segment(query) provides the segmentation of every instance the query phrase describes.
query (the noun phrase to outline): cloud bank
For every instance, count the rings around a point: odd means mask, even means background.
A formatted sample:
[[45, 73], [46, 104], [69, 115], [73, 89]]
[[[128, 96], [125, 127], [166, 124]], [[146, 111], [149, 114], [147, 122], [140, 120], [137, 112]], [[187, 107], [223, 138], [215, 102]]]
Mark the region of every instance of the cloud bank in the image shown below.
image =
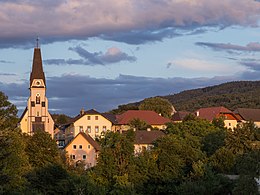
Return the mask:
[[260, 2], [253, 0], [227, 0], [223, 1], [207, 0], [162, 0], [158, 1], [144, 0], [112, 0], [108, 2], [104, 0], [89, 1], [81, 0], [65, 1], [59, 0], [55, 1], [45, 0], [46, 1], [22, 0], [2, 0], [0, 3], [0, 45], [2, 48], [13, 47], [30, 47], [34, 45], [32, 38], [38, 35], [42, 38], [42, 43], [48, 43], [75, 39], [85, 40], [91, 37], [95, 37], [133, 44], [140, 44], [152, 41], [160, 41], [165, 38], [179, 35], [185, 32], [194, 32], [192, 33], [204, 32], [207, 27], [215, 27], [219, 29], [234, 25], [257, 27], [260, 16]]
[[[49, 100], [49, 108], [52, 113], [63, 113], [72, 116], [76, 116], [81, 108], [89, 109], [93, 108], [101, 112], [110, 110], [117, 107], [118, 105], [138, 101], [148, 97], [173, 94], [185, 90], [214, 85], [235, 80], [244, 80], [251, 76], [251, 80], [260, 79], [260, 70], [245, 72], [238, 76], [231, 76], [207, 78], [162, 78], [142, 77], [126, 75], [121, 75], [114, 79], [94, 78], [88, 76], [67, 74], [60, 77], [47, 77], [47, 96]], [[28, 86], [29, 82], [19, 83], [21, 84], [9, 83], [10, 84], [0, 82], [0, 87], [3, 92], [9, 96], [9, 100], [15, 104], [19, 109], [19, 113], [21, 113], [26, 105], [29, 94]]]

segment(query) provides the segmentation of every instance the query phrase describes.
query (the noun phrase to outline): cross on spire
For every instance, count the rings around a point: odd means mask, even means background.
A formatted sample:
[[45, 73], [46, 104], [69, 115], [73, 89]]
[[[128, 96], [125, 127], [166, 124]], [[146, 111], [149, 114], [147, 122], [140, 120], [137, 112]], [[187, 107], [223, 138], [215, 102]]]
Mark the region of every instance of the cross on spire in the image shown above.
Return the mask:
[[36, 48], [39, 48], [39, 37], [37, 35], [36, 42]]

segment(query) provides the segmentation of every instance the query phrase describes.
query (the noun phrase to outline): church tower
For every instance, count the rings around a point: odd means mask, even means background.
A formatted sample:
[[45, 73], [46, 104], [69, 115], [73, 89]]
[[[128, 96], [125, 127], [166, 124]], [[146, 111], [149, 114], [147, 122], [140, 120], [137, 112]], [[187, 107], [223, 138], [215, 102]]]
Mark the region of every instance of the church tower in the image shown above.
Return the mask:
[[48, 100], [46, 96], [46, 84], [45, 75], [43, 69], [41, 54], [41, 51], [38, 45], [38, 39], [37, 41], [37, 45], [34, 49], [34, 53], [33, 60], [32, 69], [30, 77], [30, 84], [29, 88], [30, 92], [30, 97], [28, 98], [27, 107], [21, 117], [20, 123], [20, 127], [22, 130], [22, 132], [31, 135], [37, 130], [43, 130], [51, 134], [53, 138], [54, 122], [51, 116], [48, 111]]

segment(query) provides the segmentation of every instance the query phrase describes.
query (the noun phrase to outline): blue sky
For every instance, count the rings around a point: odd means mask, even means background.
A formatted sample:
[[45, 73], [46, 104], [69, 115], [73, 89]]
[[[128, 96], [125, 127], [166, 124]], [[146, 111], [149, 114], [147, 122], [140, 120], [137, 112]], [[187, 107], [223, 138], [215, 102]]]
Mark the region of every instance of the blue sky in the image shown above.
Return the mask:
[[25, 107], [29, 93], [29, 76], [31, 69], [33, 52], [36, 37], [39, 35], [45, 74], [47, 81], [47, 96], [49, 100], [49, 108], [52, 113], [64, 113], [74, 117], [82, 107], [86, 109], [93, 108], [101, 112], [111, 110], [119, 105], [141, 100], [147, 97], [172, 94], [185, 90], [239, 80], [260, 80], [260, 2], [255, 0], [226, 0], [222, 1], [206, 0], [115, 0], [108, 1], [102, 0], [91, 1], [87, 0], [75, 0], [71, 1], [59, 0], [54, 1], [50, 0], [37, 1], [33, 0], [0, 0], [0, 88], [18, 108], [20, 114]]

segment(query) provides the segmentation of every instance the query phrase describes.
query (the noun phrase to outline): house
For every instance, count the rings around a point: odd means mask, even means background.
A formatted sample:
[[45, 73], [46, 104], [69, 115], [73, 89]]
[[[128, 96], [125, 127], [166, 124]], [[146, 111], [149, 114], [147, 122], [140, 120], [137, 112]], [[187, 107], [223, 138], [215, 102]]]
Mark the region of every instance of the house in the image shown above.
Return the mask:
[[152, 146], [153, 148], [153, 143], [159, 138], [166, 135], [165, 134], [163, 131], [156, 130], [152, 131], [138, 130], [140, 131], [135, 131], [134, 149], [135, 153], [136, 154], [140, 153], [146, 150], [149, 150]]
[[20, 118], [19, 125], [23, 133], [30, 135], [34, 135], [32, 134], [37, 130], [42, 130], [47, 132], [51, 135], [52, 139], [54, 135], [53, 131], [54, 129], [54, 122], [48, 110], [48, 100], [46, 96], [46, 84], [45, 75], [43, 69], [41, 54], [41, 50], [38, 46], [38, 41], [37, 46], [34, 50], [34, 54], [33, 58], [32, 69], [30, 76], [30, 84], [29, 88], [30, 92], [30, 95], [27, 102], [27, 106], [24, 111]]
[[224, 121], [225, 127], [232, 129], [234, 129], [237, 125], [240, 120], [239, 119], [233, 112], [226, 108], [222, 106], [220, 107], [215, 107], [201, 108], [195, 112], [195, 114], [198, 118], [205, 119], [209, 121], [213, 121], [214, 118], [218, 118], [222, 117]]
[[99, 112], [93, 109], [86, 111], [85, 112], [82, 108], [79, 115], [78, 115], [74, 118], [72, 120], [68, 126], [65, 131], [65, 135], [66, 143], [67, 143], [77, 135], [78, 133], [83, 132], [87, 133], [89, 135], [94, 139], [97, 137], [101, 136], [103, 132], [110, 130], [110, 131], [114, 131], [113, 126], [115, 122], [115, 117], [114, 115], [106, 114], [99, 113]]
[[185, 111], [178, 111], [176, 112], [172, 115], [172, 121], [175, 123], [182, 122], [185, 117], [190, 114], [192, 113]]
[[147, 124], [152, 126], [152, 128], [165, 129], [166, 127], [166, 123], [172, 122], [170, 119], [166, 118], [163, 117], [156, 113], [157, 112], [146, 110], [129, 110], [120, 115], [116, 115], [116, 120], [115, 129], [117, 130], [124, 131], [129, 129], [130, 128], [129, 123], [134, 119], [139, 119], [146, 122]]
[[98, 143], [94, 141], [94, 140], [90, 135], [83, 133], [85, 132], [79, 132], [76, 137], [73, 138], [69, 144], [68, 143], [64, 149], [72, 163], [76, 163], [81, 162], [85, 164], [86, 168], [89, 168], [95, 166], [97, 161], [98, 152], [100, 151], [100, 147]]
[[251, 121], [255, 123], [254, 124], [258, 127], [260, 127], [260, 109], [243, 108], [239, 108], [234, 111], [234, 112], [237, 116], [241, 118], [242, 122], [247, 122]]

